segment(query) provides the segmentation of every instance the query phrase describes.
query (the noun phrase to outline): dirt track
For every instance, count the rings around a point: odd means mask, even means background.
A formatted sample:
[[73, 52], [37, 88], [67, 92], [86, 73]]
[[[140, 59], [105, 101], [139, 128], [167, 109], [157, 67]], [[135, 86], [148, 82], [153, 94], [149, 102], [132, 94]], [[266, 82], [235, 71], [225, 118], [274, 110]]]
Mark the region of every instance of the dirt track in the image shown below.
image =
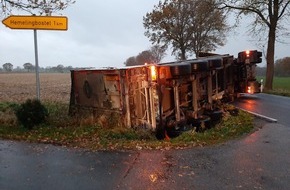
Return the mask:
[[[0, 102], [23, 102], [27, 99], [31, 99], [36, 98], [36, 80], [35, 73], [0, 73]], [[70, 73], [40, 73], [40, 99], [43, 101], [54, 101], [58, 102], [69, 103], [70, 89], [71, 84], [70, 77]]]

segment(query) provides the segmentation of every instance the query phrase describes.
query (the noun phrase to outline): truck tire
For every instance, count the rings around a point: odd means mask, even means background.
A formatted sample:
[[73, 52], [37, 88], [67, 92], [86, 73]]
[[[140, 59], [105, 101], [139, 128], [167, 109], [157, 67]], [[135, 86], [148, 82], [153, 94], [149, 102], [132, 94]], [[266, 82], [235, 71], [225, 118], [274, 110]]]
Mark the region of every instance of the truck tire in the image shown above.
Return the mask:
[[184, 132], [189, 130], [193, 128], [192, 127], [185, 124], [187, 123], [185, 121], [181, 121], [177, 123], [173, 126], [166, 126], [166, 133], [170, 138], [174, 138], [178, 136]]
[[223, 114], [223, 111], [219, 109], [215, 109], [217, 110], [210, 111], [205, 114], [210, 117], [211, 121], [211, 126], [213, 126], [220, 122], [222, 118]]
[[210, 128], [211, 126], [211, 119], [210, 117], [206, 115], [203, 115], [201, 116], [197, 119], [192, 119], [190, 122], [193, 128], [194, 127], [196, 128], [196, 132], [203, 132], [205, 130]]

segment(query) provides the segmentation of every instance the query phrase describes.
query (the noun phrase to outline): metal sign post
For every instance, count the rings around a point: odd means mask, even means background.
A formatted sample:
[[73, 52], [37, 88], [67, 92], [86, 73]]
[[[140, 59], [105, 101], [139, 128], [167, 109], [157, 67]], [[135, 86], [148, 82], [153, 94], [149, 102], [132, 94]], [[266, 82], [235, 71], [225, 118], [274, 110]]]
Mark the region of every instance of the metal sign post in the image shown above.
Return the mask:
[[34, 40], [35, 56], [35, 63], [36, 79], [36, 91], [37, 99], [40, 100], [40, 87], [39, 72], [38, 54], [37, 36], [37, 31], [38, 30], [34, 29]]

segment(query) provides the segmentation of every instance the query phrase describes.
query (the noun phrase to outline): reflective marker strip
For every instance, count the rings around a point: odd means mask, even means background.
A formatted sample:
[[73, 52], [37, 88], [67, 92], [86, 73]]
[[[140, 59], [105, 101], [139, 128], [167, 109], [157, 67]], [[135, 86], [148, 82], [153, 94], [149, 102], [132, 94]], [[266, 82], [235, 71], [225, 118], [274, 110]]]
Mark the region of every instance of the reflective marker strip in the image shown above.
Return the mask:
[[270, 122], [276, 123], [277, 121], [277, 119], [271, 118], [257, 113], [246, 110], [242, 108], [236, 107], [239, 109], [253, 115], [262, 119], [264, 119]]

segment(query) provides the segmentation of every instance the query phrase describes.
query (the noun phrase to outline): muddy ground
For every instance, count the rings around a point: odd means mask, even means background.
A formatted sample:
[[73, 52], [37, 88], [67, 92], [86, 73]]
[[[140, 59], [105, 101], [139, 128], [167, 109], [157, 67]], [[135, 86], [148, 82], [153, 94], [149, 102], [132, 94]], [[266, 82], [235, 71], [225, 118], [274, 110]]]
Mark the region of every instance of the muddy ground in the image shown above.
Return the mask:
[[[23, 102], [28, 99], [36, 98], [36, 78], [35, 73], [0, 73], [0, 102]], [[71, 84], [70, 73], [40, 73], [40, 99], [43, 101], [53, 101], [58, 102], [69, 103], [70, 92]]]

